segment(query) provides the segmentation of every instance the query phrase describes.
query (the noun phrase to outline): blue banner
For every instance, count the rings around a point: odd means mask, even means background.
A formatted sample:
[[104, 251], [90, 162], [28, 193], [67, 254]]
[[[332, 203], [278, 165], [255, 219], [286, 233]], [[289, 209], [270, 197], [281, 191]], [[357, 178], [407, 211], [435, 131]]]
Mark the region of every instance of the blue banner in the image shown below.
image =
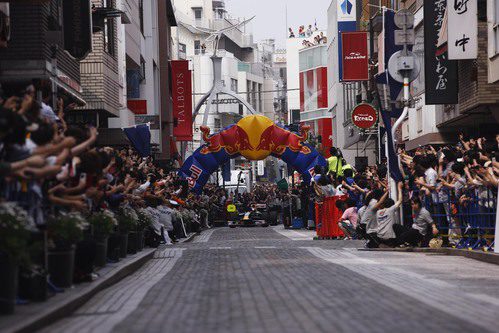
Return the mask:
[[132, 145], [137, 151], [141, 157], [147, 157], [151, 155], [151, 135], [149, 127], [147, 124], [137, 125], [138, 126], [128, 128], [124, 128], [123, 130], [125, 134], [130, 141]]
[[229, 161], [224, 164], [223, 163], [222, 170], [222, 177], [225, 182], [230, 182], [231, 178], [231, 172], [230, 161]]
[[[384, 64], [385, 72], [377, 75], [376, 78], [377, 83], [388, 85], [388, 94], [391, 110], [390, 114], [392, 118], [399, 118], [403, 110], [402, 108], [397, 108], [395, 104], [396, 101], [401, 99], [403, 84], [393, 79], [387, 70], [390, 57], [395, 53], [403, 49], [403, 47], [395, 44], [395, 31], [400, 29], [394, 24], [394, 12], [390, 11], [385, 11], [385, 18], [384, 53]], [[412, 52], [412, 44], [407, 48]], [[382, 99], [383, 95], [381, 95]]]
[[[399, 118], [403, 110], [402, 108], [396, 108], [395, 101], [400, 100], [399, 96], [402, 92], [403, 84], [394, 80], [387, 70], [389, 59], [396, 52], [402, 50], [403, 46], [395, 45], [395, 32], [398, 28], [394, 22], [394, 12], [390, 11], [385, 11], [385, 22], [384, 29], [385, 33], [384, 40], [384, 64], [385, 72], [379, 74], [376, 78], [377, 83], [386, 85], [389, 92], [389, 103], [391, 110], [382, 107], [383, 103], [380, 103], [380, 112], [385, 128], [385, 135], [387, 136], [388, 144], [388, 150], [385, 154], [389, 161], [390, 177], [397, 182], [402, 181], [403, 178], [398, 163], [398, 156], [397, 156], [394, 148], [392, 132], [392, 118]], [[380, 98], [384, 98], [383, 93], [379, 91]], [[412, 46], [410, 46], [408, 50], [412, 50]]]

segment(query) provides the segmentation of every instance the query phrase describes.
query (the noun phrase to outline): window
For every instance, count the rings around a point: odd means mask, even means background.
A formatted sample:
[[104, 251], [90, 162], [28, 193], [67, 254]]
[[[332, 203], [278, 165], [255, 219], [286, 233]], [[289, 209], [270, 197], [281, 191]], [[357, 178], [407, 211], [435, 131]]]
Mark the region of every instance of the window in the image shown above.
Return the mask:
[[[114, 56], [115, 54], [115, 22], [113, 18], [106, 18], [104, 21], [104, 50], [109, 54]], [[112, 8], [113, 4], [112, 0], [104, 0], [103, 5], [104, 7], [108, 7]]]
[[258, 84], [258, 110], [259, 112], [263, 112], [263, 107], [262, 90], [262, 84]]
[[107, 18], [105, 19], [104, 30], [104, 46], [105, 50], [108, 54], [113, 55], [115, 54], [114, 23], [114, 19], [112, 18]]
[[280, 68], [279, 71], [279, 76], [282, 78], [286, 78], [287, 74], [286, 72], [286, 68], [284, 67], [285, 68]]
[[217, 20], [219, 20], [224, 19], [224, 15], [225, 11], [223, 8], [214, 8], [213, 10], [214, 14], [214, 18]]
[[252, 82], [252, 90], [251, 88], [252, 93], [251, 100], [251, 104], [254, 110], [257, 110], [257, 84], [256, 82]]
[[422, 113], [423, 115], [422, 108], [418, 108], [416, 111], [417, 130], [418, 133], [421, 133], [423, 130], [423, 120]]
[[143, 0], [140, 0], [139, 3], [139, 11], [140, 29], [141, 33], [144, 34], [144, 15]]
[[490, 12], [493, 17], [489, 18], [490, 21], [492, 25], [492, 32], [493, 36], [490, 36], [491, 43], [494, 44], [489, 47], [489, 57], [493, 57], [499, 53], [499, 5], [498, 0], [494, 0], [492, 1], [491, 1], [493, 9]]
[[235, 79], [231, 79], [231, 91], [236, 92], [237, 92], [238, 88], [238, 80]]
[[251, 85], [251, 81], [247, 80], [246, 85], [247, 89], [245, 90], [247, 90], [246, 95], [247, 93], [247, 102], [250, 103], [251, 103], [251, 90], [252, 86]]
[[195, 19], [197, 20], [201, 20], [202, 18], [202, 8], [193, 8], [194, 16]]
[[201, 52], [201, 41], [199, 40], [195, 40], [194, 43], [194, 51], [195, 55], [199, 55]]
[[140, 82], [144, 81], [146, 77], [146, 64], [145, 60], [141, 57], [140, 64]]
[[360, 89], [360, 83], [344, 83], [343, 85], [344, 107], [344, 124], [351, 123], [351, 116], [353, 109], [356, 105], [357, 103], [356, 99], [357, 99], [358, 92]]

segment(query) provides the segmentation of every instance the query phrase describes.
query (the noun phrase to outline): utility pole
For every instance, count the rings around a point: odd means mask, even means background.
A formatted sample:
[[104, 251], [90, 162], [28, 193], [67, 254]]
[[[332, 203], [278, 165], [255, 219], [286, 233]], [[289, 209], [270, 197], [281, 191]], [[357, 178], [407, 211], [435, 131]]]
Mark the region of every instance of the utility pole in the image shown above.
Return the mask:
[[[388, 71], [393, 79], [403, 84], [403, 112], [397, 120], [392, 128], [392, 137], [395, 142], [395, 137], [397, 131], [408, 114], [408, 110], [411, 105], [410, 86], [410, 82], [414, 81], [419, 75], [420, 69], [420, 65], [415, 54], [409, 51], [409, 45], [414, 45], [415, 39], [415, 35], [413, 27], [414, 23], [414, 15], [408, 9], [402, 9], [395, 13], [394, 22], [401, 30], [394, 31], [396, 45], [401, 45], [403, 49], [395, 53], [390, 57], [388, 65]], [[390, 180], [391, 196], [393, 200], [398, 201], [398, 193], [396, 185], [392, 178]], [[397, 164], [399, 168], [401, 167], [400, 158], [397, 154]], [[396, 145], [393, 141], [394, 149], [396, 151]], [[401, 221], [403, 221], [403, 214], [401, 214]]]
[[52, 80], [51, 84], [52, 96], [52, 107], [55, 114], [58, 114], [58, 92], [57, 94], [58, 88], [57, 82], [58, 80], [58, 72], [57, 74], [58, 68], [58, 63], [57, 56], [59, 51], [59, 47], [56, 43], [51, 46], [51, 70]]
[[[394, 138], [399, 128], [409, 112], [411, 105], [410, 82], [414, 81], [419, 75], [421, 67], [415, 54], [409, 51], [409, 45], [414, 45], [415, 38], [414, 33], [414, 15], [408, 9], [400, 9], [394, 16], [395, 25], [402, 30], [394, 30], [395, 38], [395, 45], [402, 45], [402, 50], [394, 53], [388, 62], [388, 71], [393, 79], [403, 84], [403, 98], [402, 103], [404, 107], [402, 113], [395, 123], [392, 128], [392, 138]], [[396, 202], [398, 195], [397, 186], [393, 180], [390, 181], [391, 192], [391, 196]], [[397, 154], [397, 164], [400, 169], [400, 159]], [[395, 142], [392, 142], [394, 150], [396, 150]]]

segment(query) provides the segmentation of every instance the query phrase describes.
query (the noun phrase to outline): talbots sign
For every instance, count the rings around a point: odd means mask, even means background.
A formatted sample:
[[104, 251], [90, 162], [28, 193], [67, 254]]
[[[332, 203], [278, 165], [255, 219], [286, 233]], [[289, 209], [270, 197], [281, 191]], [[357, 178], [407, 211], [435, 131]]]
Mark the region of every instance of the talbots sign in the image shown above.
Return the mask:
[[354, 125], [361, 129], [368, 129], [374, 126], [377, 122], [378, 116], [376, 109], [368, 103], [363, 103], [358, 105], [353, 109], [352, 114], [352, 121]]
[[174, 128], [173, 130], [176, 141], [191, 141], [193, 136], [192, 129], [192, 85], [191, 72], [189, 69], [189, 64], [187, 60], [176, 60], [171, 61], [172, 73], [172, 90], [173, 108]]

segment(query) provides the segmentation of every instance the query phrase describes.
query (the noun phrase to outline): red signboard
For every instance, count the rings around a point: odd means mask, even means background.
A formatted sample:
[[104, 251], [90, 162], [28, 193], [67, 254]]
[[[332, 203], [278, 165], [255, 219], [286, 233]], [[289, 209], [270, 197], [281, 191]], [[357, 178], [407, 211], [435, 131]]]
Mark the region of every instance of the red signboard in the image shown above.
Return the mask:
[[172, 75], [172, 89], [173, 109], [174, 129], [173, 133], [176, 141], [192, 141], [193, 137], [192, 110], [192, 83], [191, 72], [189, 69], [189, 64], [187, 60], [176, 60], [171, 61]]
[[372, 127], [376, 124], [378, 116], [376, 109], [368, 103], [363, 103], [358, 105], [353, 109], [352, 114], [352, 120], [354, 125], [361, 129], [368, 129]]
[[134, 114], [138, 115], [147, 114], [147, 101], [145, 100], [127, 100], [127, 106]]
[[342, 60], [343, 64], [342, 69], [342, 81], [365, 81], [369, 79], [368, 64], [368, 47], [367, 32], [361, 31], [355, 32], [342, 32]]

